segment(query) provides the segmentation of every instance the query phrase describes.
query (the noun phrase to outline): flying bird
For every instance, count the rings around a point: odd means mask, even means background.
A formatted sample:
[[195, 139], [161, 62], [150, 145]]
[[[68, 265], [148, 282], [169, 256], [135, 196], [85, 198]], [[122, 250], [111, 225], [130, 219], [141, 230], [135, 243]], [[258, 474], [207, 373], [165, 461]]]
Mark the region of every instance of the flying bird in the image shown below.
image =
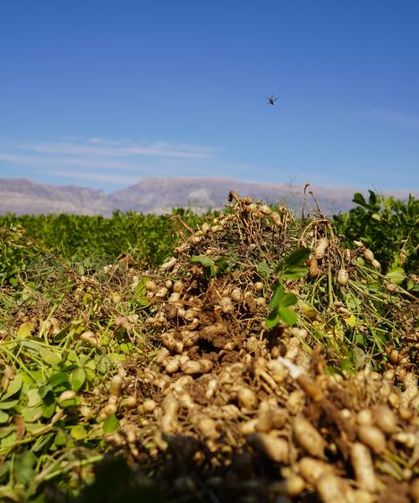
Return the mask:
[[273, 106], [278, 99], [278, 97], [276, 97], [273, 95], [272, 95], [266, 98], [266, 104], [271, 105], [269, 106]]

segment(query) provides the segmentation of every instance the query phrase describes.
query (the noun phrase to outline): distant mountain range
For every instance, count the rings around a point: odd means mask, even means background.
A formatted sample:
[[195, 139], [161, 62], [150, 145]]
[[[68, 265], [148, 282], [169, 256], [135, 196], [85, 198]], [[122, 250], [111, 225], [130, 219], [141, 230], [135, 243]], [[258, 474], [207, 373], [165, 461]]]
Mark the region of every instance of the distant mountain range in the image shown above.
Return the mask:
[[[261, 200], [267, 203], [278, 203], [286, 205], [295, 212], [301, 212], [304, 202], [303, 186], [254, 183], [224, 178], [151, 177], [142, 179], [136, 184], [109, 194], [101, 191], [83, 187], [39, 184], [26, 179], [0, 179], [0, 213], [31, 214], [69, 213], [90, 215], [97, 214], [108, 216], [118, 209], [123, 211], [134, 210], [138, 212], [160, 214], [170, 212], [173, 208], [184, 207], [200, 213], [210, 209], [220, 209], [226, 205], [228, 193], [232, 190], [243, 196], [251, 195], [255, 200]], [[351, 201], [355, 189], [351, 188], [338, 189], [322, 187], [310, 187], [323, 213], [329, 215], [350, 209], [354, 205]], [[403, 198], [407, 197], [408, 193], [399, 192], [393, 195]], [[312, 207], [315, 201], [308, 195], [307, 205]], [[419, 195], [416, 191], [415, 196]]]

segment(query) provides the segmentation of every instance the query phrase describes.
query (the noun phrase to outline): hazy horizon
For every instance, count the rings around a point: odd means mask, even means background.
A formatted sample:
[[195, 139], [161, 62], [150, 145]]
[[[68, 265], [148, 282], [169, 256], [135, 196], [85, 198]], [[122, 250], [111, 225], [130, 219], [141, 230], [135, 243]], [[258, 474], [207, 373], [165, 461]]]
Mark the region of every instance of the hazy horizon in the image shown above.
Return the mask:
[[175, 180], [173, 181], [186, 180], [189, 182], [196, 182], [197, 180], [219, 182], [223, 181], [232, 183], [232, 187], [226, 189], [226, 197], [230, 189], [234, 189], [233, 185], [237, 183], [248, 184], [251, 186], [259, 186], [262, 188], [271, 189], [276, 187], [284, 189], [288, 187], [291, 191], [303, 194], [305, 185], [308, 184], [309, 190], [313, 191], [320, 190], [323, 192], [329, 192], [352, 197], [355, 192], [359, 192], [367, 194], [369, 190], [386, 195], [393, 195], [396, 197], [407, 197], [411, 194], [415, 197], [419, 197], [419, 190], [414, 188], [410, 189], [398, 189], [397, 187], [385, 190], [380, 190], [376, 187], [358, 187], [347, 185], [329, 185], [313, 184], [307, 181], [303, 184], [274, 182], [267, 182], [252, 180], [245, 180], [223, 176], [214, 177], [192, 176], [188, 177], [182, 176], [150, 176], [139, 178], [135, 183], [109, 189], [98, 187], [92, 187], [87, 185], [65, 182], [60, 183], [54, 182], [42, 182], [26, 177], [4, 177], [0, 178], [0, 182], [3, 180], [24, 180], [38, 185], [64, 188], [89, 189], [101, 192], [107, 196], [109, 196], [119, 191], [123, 191], [134, 186], [139, 185], [144, 181], [152, 181], [161, 179], [166, 181]]

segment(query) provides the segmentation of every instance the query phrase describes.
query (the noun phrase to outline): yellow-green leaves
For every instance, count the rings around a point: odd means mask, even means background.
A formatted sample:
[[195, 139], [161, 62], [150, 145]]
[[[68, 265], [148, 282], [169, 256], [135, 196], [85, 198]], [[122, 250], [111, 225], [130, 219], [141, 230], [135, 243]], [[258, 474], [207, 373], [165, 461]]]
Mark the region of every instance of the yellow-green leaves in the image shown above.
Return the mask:
[[25, 322], [20, 325], [16, 333], [18, 339], [25, 339], [31, 336], [33, 331], [34, 325], [33, 323]]
[[20, 391], [23, 381], [22, 376], [21, 374], [17, 374], [10, 382], [5, 393], [1, 398], [2, 402], [7, 400], [10, 396], [11, 397]]
[[138, 283], [135, 287], [134, 296], [135, 301], [137, 302], [140, 307], [144, 307], [148, 305], [149, 301], [147, 297], [146, 298], [147, 290], [145, 285], [149, 281], [149, 277], [145, 276], [140, 279]]
[[85, 382], [86, 378], [86, 374], [83, 368], [78, 368], [74, 370], [73, 370], [70, 375], [70, 381], [72, 388], [76, 392], [80, 390]]
[[54, 366], [58, 365], [61, 361], [61, 355], [57, 352], [52, 350], [45, 347], [41, 347], [39, 350], [39, 353], [44, 362], [52, 366]]
[[394, 284], [399, 285], [403, 282], [406, 277], [406, 275], [404, 269], [400, 267], [395, 267], [389, 271], [385, 276], [385, 278], [389, 281]]
[[118, 430], [119, 426], [119, 422], [115, 414], [111, 414], [111, 415], [107, 417], [103, 423], [103, 433], [106, 435], [111, 434]]
[[77, 424], [79, 425], [76, 425], [71, 428], [71, 436], [76, 440], [81, 440], [87, 437], [87, 432], [85, 428], [82, 424]]

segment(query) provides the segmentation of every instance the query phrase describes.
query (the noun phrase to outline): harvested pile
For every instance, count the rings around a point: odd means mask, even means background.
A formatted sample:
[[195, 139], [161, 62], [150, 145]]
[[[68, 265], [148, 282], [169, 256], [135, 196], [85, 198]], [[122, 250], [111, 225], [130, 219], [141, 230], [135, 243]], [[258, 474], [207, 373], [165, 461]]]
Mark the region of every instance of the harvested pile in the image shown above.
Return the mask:
[[149, 275], [143, 286], [148, 309], [139, 312], [154, 358], [133, 356], [113, 378], [108, 393], [91, 413], [103, 420], [115, 413], [120, 419], [120, 430], [107, 438], [110, 444], [127, 455], [133, 467], [141, 467], [162, 487], [167, 500], [198, 501], [283, 502], [295, 501], [352, 502], [419, 502], [419, 394], [417, 382], [417, 361], [419, 342], [417, 301], [380, 274], [380, 264], [361, 242], [352, 250], [342, 248], [330, 222], [321, 215], [307, 222], [297, 222], [285, 208], [277, 211], [232, 193], [230, 210], [192, 233], [176, 251], [176, 256]]

